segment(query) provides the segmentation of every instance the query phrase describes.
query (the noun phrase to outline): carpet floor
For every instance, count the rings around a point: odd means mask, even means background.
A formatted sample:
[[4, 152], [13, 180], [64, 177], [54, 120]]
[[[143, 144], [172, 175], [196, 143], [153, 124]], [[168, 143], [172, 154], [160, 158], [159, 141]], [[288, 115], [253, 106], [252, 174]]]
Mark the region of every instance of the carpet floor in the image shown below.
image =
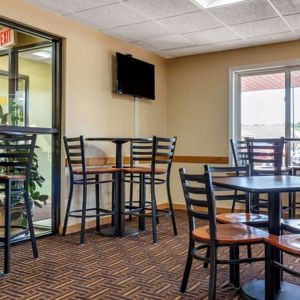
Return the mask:
[[[57, 235], [44, 238], [38, 240], [39, 258], [34, 260], [32, 256], [30, 243], [27, 242], [12, 246], [11, 273], [0, 278], [0, 299], [10, 300], [23, 299], [116, 299], [203, 299], [207, 298], [208, 290], [209, 269], [204, 269], [201, 262], [194, 260], [187, 291], [184, 296], [178, 293], [185, 264], [188, 242], [188, 234], [187, 219], [185, 213], [177, 212], [176, 217], [179, 234], [175, 238], [172, 234], [170, 218], [162, 218], [161, 223], [158, 227], [158, 244], [152, 244], [151, 225], [147, 222], [147, 231], [136, 236], [121, 238], [112, 238], [100, 236], [92, 230], [86, 231], [86, 242], [82, 247], [79, 243], [79, 233], [73, 234], [63, 237]], [[242, 299], [239, 290], [233, 288], [228, 284], [229, 266], [218, 266], [217, 299]], [[262, 262], [245, 264], [241, 267], [241, 284], [245, 283], [254, 278], [262, 279], [264, 275]], [[295, 266], [298, 270], [299, 259], [286, 256], [285, 264]], [[263, 247], [257, 246], [252, 248], [254, 255], [263, 255]], [[228, 250], [224, 248], [220, 252], [220, 257], [228, 257]], [[299, 280], [287, 275], [288, 281], [300, 284]], [[244, 248], [241, 253], [246, 253]]]

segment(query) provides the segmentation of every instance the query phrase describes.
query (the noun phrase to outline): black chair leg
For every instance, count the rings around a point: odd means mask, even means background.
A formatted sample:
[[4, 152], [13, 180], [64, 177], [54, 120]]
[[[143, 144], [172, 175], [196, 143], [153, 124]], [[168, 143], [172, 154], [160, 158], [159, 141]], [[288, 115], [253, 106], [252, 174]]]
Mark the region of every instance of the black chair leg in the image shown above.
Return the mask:
[[252, 252], [251, 245], [247, 245], [247, 252], [248, 258], [252, 258]]
[[[206, 253], [205, 258], [209, 259], [210, 257], [210, 246], [208, 246], [207, 249]], [[209, 262], [204, 262], [203, 264], [203, 268], [208, 268], [209, 264]]]
[[[240, 286], [239, 269], [239, 264], [233, 264], [231, 265], [230, 266], [230, 283], [234, 285], [233, 286], [237, 288]], [[230, 249], [230, 260], [238, 260], [239, 258], [239, 247], [237, 246], [231, 246]]]
[[177, 229], [176, 224], [174, 211], [173, 206], [171, 195], [170, 186], [170, 182], [168, 177], [167, 184], [167, 193], [169, 205], [169, 208], [171, 212], [171, 217], [173, 228], [174, 235], [175, 237], [178, 233], [177, 234]]
[[65, 216], [63, 229], [62, 234], [62, 236], [65, 236], [66, 235], [66, 231], [67, 227], [69, 214], [72, 200], [73, 192], [73, 183], [71, 178], [70, 187], [69, 193], [67, 206]]
[[[130, 174], [130, 178], [131, 176], [130, 180], [131, 180], [130, 184], [129, 199], [129, 212], [132, 208], [133, 194], [133, 174]], [[132, 215], [130, 213], [129, 215], [129, 221], [133, 220], [132, 219]]]
[[156, 205], [155, 188], [154, 183], [151, 178], [151, 197], [152, 215], [152, 231], [153, 243], [156, 243], [157, 241], [157, 217], [158, 219], [157, 214]]
[[183, 276], [181, 285], [180, 290], [181, 293], [185, 293], [188, 282], [189, 277], [192, 265], [193, 260], [192, 249], [190, 245], [188, 252], [188, 254], [185, 268]]
[[36, 241], [33, 224], [31, 212], [30, 207], [28, 189], [28, 183], [25, 183], [25, 188], [26, 192], [24, 194], [24, 199], [26, 210], [27, 219], [28, 221], [28, 225], [30, 233], [32, 247], [33, 253], [34, 258], [38, 258], [38, 252], [37, 248]]
[[9, 181], [5, 183], [5, 197], [6, 201], [5, 206], [5, 230], [4, 253], [4, 274], [6, 274], [10, 272], [10, 229], [11, 223], [11, 208], [10, 210], [11, 204], [11, 181]]
[[146, 198], [145, 191], [145, 175], [141, 173], [140, 176], [140, 183], [139, 200], [140, 209], [139, 224], [139, 228], [141, 231], [145, 231], [145, 196]]
[[[115, 212], [115, 198], [116, 192], [115, 190], [116, 186], [115, 182], [116, 178], [116, 174], [112, 174], [113, 178], [112, 189], [112, 199], [111, 203], [112, 201], [111, 210], [113, 212]], [[115, 223], [115, 218], [114, 213], [111, 218], [111, 226], [114, 227]]]
[[84, 244], [85, 234], [85, 228], [86, 214], [86, 210], [87, 192], [87, 185], [85, 182], [83, 185], [83, 196], [82, 207], [81, 224], [80, 242], [80, 244]]
[[208, 299], [211, 300], [215, 300], [216, 298], [216, 290], [217, 272], [217, 251], [215, 247], [211, 247], [210, 252], [210, 270], [209, 289], [209, 295]]
[[[100, 200], [99, 183], [98, 184], [96, 183], [95, 186], [95, 190], [96, 210], [96, 231], [99, 232], [100, 230]], [[99, 182], [99, 174], [96, 174], [95, 177], [96, 182], [98, 182]]]

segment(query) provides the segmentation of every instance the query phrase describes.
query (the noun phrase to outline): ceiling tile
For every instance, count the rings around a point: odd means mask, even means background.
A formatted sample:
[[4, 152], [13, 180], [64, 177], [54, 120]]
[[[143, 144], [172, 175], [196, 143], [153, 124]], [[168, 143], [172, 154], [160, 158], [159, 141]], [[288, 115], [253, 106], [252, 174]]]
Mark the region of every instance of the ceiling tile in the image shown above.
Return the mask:
[[293, 29], [298, 30], [300, 29], [300, 14], [297, 14], [293, 15], [285, 16], [284, 18]]
[[265, 0], [253, 0], [255, 1], [241, 2], [237, 3], [233, 5], [227, 6], [218, 7], [209, 9], [209, 11], [217, 17], [222, 21], [228, 25], [238, 24], [243, 23], [279, 16], [269, 3]]
[[211, 45], [208, 45], [204, 46], [195, 46], [182, 48], [169, 50], [161, 51], [160, 51], [156, 53], [166, 58], [175, 57], [185, 56], [192, 55], [209, 52], [211, 51], [212, 47]]
[[190, 1], [184, 0], [145, 0], [127, 0], [126, 4], [151, 18], [156, 19], [162, 18], [179, 15], [187, 13], [199, 11], [201, 9]]
[[281, 18], [277, 17], [279, 18], [275, 18], [253, 22], [246, 23], [242, 24], [234, 25], [231, 28], [235, 30], [237, 32], [242, 36], [247, 38], [252, 37], [283, 32], [285, 32], [289, 31], [289, 27], [283, 22]]
[[271, 0], [272, 3], [281, 14], [284, 15], [295, 14], [300, 13], [300, 1], [298, 0]]
[[145, 42], [158, 50], [165, 50], [170, 49], [187, 47], [195, 45], [190, 41], [181, 35], [172, 34], [174, 35], [172, 35], [167, 36], [154, 38], [146, 40]]
[[103, 32], [109, 35], [112, 35], [120, 39], [124, 40], [128, 42], [151, 39], [152, 38], [166, 35], [170, 35], [173, 33], [167, 29], [163, 26], [153, 21], [149, 21], [151, 22], [130, 25], [111, 29], [103, 30]]
[[71, 10], [67, 8], [63, 8], [55, 4], [48, 0], [26, 0], [29, 2], [34, 5], [38, 6], [45, 9], [56, 13], [61, 15], [68, 14], [72, 12]]
[[294, 40], [298, 37], [297, 36], [295, 33], [291, 32], [285, 32], [283, 33], [278, 33], [274, 34], [266, 35], [261, 36], [247, 39], [248, 42], [253, 45], [259, 45], [266, 44], [277, 43], [287, 41]]
[[223, 25], [208, 13], [204, 11], [201, 11], [196, 13], [186, 14], [179, 16], [167, 18], [158, 21], [167, 27], [174, 32], [182, 33], [186, 33], [190, 32], [203, 30], [213, 28], [221, 27]]
[[220, 42], [230, 41], [239, 39], [239, 37], [233, 32], [227, 28], [225, 27], [221, 27], [223, 28], [212, 29], [196, 32], [185, 34], [183, 35], [188, 38], [195, 43], [208, 44]]
[[225, 42], [217, 43], [213, 44], [214, 48], [214, 51], [222, 51], [226, 50], [237, 49], [251, 46], [249, 42], [248, 42], [244, 40], [240, 39], [238, 40]]
[[138, 41], [136, 42], [132, 42], [132, 44], [136, 46], [147, 50], [153, 52], [158, 51], [158, 50], [155, 46], [148, 43], [144, 41]]
[[146, 17], [141, 15], [130, 9], [126, 6], [122, 4], [115, 4], [111, 5], [105, 6], [88, 10], [75, 14], [70, 17], [81, 20], [85, 19], [88, 22], [95, 24], [100, 29], [104, 29], [133, 24], [138, 23], [144, 22], [148, 20]]
[[58, 6], [64, 9], [71, 10], [69, 11], [76, 12], [97, 7], [103, 6], [118, 2], [118, 0], [83, 0], [85, 1], [79, 0], [47, 0], [47, 2]]

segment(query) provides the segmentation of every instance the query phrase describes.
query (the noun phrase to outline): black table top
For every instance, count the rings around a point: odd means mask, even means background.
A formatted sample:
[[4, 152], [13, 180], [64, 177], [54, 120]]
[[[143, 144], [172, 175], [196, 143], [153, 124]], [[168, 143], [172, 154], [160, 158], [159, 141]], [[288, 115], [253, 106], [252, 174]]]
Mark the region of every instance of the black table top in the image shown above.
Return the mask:
[[145, 137], [95, 137], [93, 138], [87, 138], [84, 140], [91, 141], [104, 141], [121, 142], [138, 141], [151, 141], [152, 139], [153, 138]]
[[296, 176], [284, 175], [280, 175], [276, 176], [266, 176], [234, 177], [228, 176], [230, 177], [225, 177], [213, 178], [213, 182], [215, 185], [229, 188], [243, 191], [247, 192], [264, 193], [298, 191], [300, 191], [300, 177]]

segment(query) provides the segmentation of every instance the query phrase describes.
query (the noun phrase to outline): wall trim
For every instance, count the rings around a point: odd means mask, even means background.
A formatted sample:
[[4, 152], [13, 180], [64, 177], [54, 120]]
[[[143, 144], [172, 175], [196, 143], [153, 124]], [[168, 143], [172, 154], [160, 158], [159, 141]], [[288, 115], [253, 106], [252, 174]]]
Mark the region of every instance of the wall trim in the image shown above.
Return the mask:
[[[178, 156], [174, 156], [173, 162], [176, 163], [198, 163], [203, 164], [207, 163], [212, 164], [228, 164], [229, 160], [230, 159], [226, 156]], [[87, 158], [87, 166], [108, 165], [114, 165], [115, 163], [115, 158], [113, 157], [91, 157]], [[130, 162], [130, 157], [126, 155], [123, 159], [123, 163], [125, 164], [129, 164]], [[67, 166], [67, 161], [65, 161], [65, 166]]]

